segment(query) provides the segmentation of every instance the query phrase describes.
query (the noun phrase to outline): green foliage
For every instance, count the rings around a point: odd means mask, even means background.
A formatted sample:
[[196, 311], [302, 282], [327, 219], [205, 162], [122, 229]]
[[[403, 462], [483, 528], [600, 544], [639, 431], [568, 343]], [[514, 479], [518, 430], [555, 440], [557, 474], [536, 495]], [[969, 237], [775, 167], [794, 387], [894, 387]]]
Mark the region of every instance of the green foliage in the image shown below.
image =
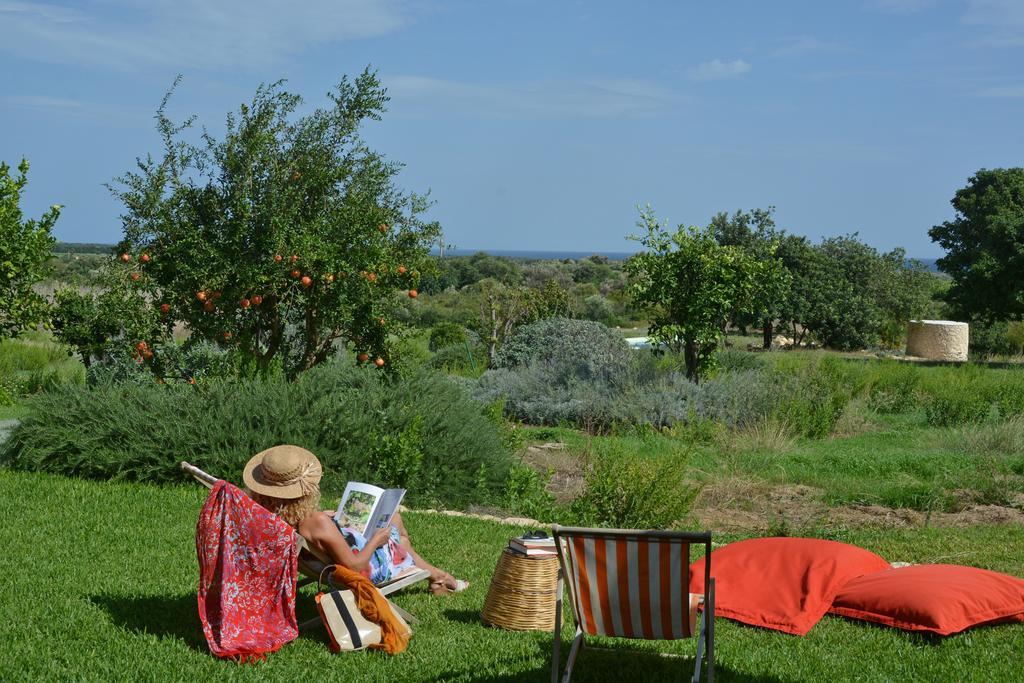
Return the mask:
[[575, 523], [585, 526], [633, 529], [673, 529], [688, 515], [699, 490], [688, 478], [689, 453], [680, 449], [671, 450], [658, 458], [637, 458], [632, 454], [621, 450], [613, 449], [600, 455], [593, 456], [586, 471], [584, 492], [572, 503], [570, 511]]
[[769, 349], [773, 335], [774, 321], [781, 317], [789, 298], [792, 275], [779, 258], [778, 247], [783, 234], [776, 229], [774, 219], [775, 206], [770, 206], [766, 209], [755, 209], [749, 213], [738, 209], [730, 219], [727, 213], [721, 212], [713, 217], [709, 227], [714, 233], [716, 241], [723, 246], [734, 246], [745, 250], [762, 263], [762, 269], [756, 283], [752, 301], [748, 311], [736, 310], [732, 317], [734, 324], [744, 327], [750, 324], [755, 324], [764, 328], [764, 348]]
[[921, 391], [925, 398], [926, 421], [932, 426], [955, 426], [1004, 420], [1024, 413], [1024, 374], [1018, 370], [992, 370], [973, 365], [965, 365], [957, 368], [936, 368], [923, 378]]
[[389, 363], [399, 301], [395, 291], [415, 290], [421, 271], [432, 265], [427, 251], [440, 235], [439, 226], [419, 218], [430, 204], [424, 197], [400, 192], [393, 183], [401, 167], [368, 148], [359, 135], [363, 122], [380, 120], [388, 99], [375, 74], [365, 71], [353, 81], [344, 77], [331, 95], [331, 105], [298, 117], [301, 97], [284, 91], [280, 83], [260, 87], [251, 102], [228, 116], [223, 139], [204, 133], [198, 145], [184, 138], [192, 119], [179, 126], [166, 117], [167, 97], [157, 113], [157, 126], [164, 145], [162, 158], [139, 160], [138, 169], [122, 176], [111, 191], [124, 205], [124, 239], [119, 246], [124, 270], [132, 272], [134, 285], [156, 306], [168, 305], [171, 318], [184, 322], [193, 335], [235, 349], [262, 373], [278, 361], [290, 378], [331, 358], [348, 344], [370, 361]]
[[49, 391], [65, 384], [80, 384], [84, 382], [84, 369], [82, 365], [70, 357], [66, 348], [51, 341], [47, 335], [34, 332], [25, 332], [20, 339], [7, 339], [0, 342], [0, 389], [3, 395], [0, 399], [0, 404], [11, 405], [18, 399], [45, 391]]
[[0, 340], [13, 336], [43, 321], [48, 313], [45, 299], [33, 290], [33, 286], [47, 275], [51, 268], [50, 261], [54, 240], [50, 231], [60, 215], [61, 205], [54, 205], [39, 219], [25, 220], [20, 207], [21, 195], [27, 183], [28, 161], [23, 159], [18, 168], [18, 175], [14, 176], [6, 163], [0, 162]]
[[421, 415], [417, 415], [396, 433], [392, 433], [389, 424], [379, 425], [379, 429], [371, 433], [371, 437], [367, 452], [368, 463], [373, 473], [373, 479], [383, 486], [404, 488], [415, 491], [420, 500], [429, 499], [430, 490], [421, 485], [424, 451], [422, 431], [423, 419]]
[[449, 322], [441, 322], [434, 326], [430, 333], [429, 346], [430, 351], [435, 352], [448, 347], [465, 344], [467, 340], [465, 328], [457, 323]]
[[726, 348], [718, 351], [716, 355], [716, 360], [715, 364], [718, 372], [735, 372], [758, 369], [765, 366], [765, 360], [761, 355], [738, 349], [732, 349]]
[[645, 250], [629, 259], [626, 266], [634, 298], [648, 310], [650, 318], [648, 337], [684, 354], [688, 378], [695, 382], [711, 367], [728, 317], [738, 312], [749, 312], [754, 303], [756, 284], [769, 267], [741, 248], [718, 245], [712, 229], [688, 228], [680, 225], [673, 234], [660, 224], [649, 206], [642, 211], [637, 225], [647, 233], [630, 238], [639, 242]]
[[1024, 350], [1024, 327], [1018, 322], [972, 320], [969, 324], [969, 348], [972, 355], [983, 359], [999, 356], [1006, 357], [1020, 355]]
[[519, 328], [513, 337], [506, 341], [491, 367], [511, 369], [537, 362], [548, 364], [560, 374], [582, 379], [599, 379], [611, 382], [621, 381], [628, 373], [634, 361], [633, 352], [621, 336], [598, 322], [560, 318], [548, 318]]
[[777, 404], [772, 412], [772, 418], [783, 424], [793, 433], [812, 438], [824, 438], [832, 432], [857, 388], [853, 383], [853, 373], [849, 372], [848, 364], [831, 358], [826, 358], [817, 363], [809, 363], [790, 371], [782, 371], [788, 391], [784, 399]]
[[970, 178], [967, 186], [957, 191], [951, 202], [956, 214], [955, 219], [932, 227], [929, 233], [932, 239], [946, 250], [946, 255], [937, 261], [939, 268], [952, 277], [952, 284], [945, 296], [957, 316], [970, 319], [1000, 320], [1019, 319], [1024, 315], [1024, 281], [1020, 278], [1024, 268], [1024, 168], [981, 169]]
[[92, 388], [67, 387], [33, 398], [30, 412], [0, 450], [0, 463], [12, 468], [104, 479], [114, 478], [163, 483], [181, 480], [177, 465], [182, 458], [221, 476], [236, 478], [250, 455], [278, 443], [293, 443], [313, 450], [326, 467], [324, 490], [341, 490], [347, 480], [416, 483], [409, 494], [411, 503], [466, 504], [479, 487], [478, 473], [485, 466], [488, 489], [496, 494], [504, 485], [510, 463], [497, 429], [481, 412], [480, 406], [444, 376], [429, 371], [390, 380], [382, 373], [334, 363], [304, 374], [294, 383], [281, 380], [216, 382], [197, 385], [120, 382], [100, 384]]
[[173, 321], [148, 300], [132, 281], [130, 274], [115, 265], [113, 259], [108, 258], [97, 277], [101, 288], [98, 293], [71, 288], [60, 289], [55, 293], [52, 320], [55, 337], [76, 351], [87, 369], [96, 361], [103, 361], [113, 355], [134, 357], [144, 369], [150, 370], [160, 376], [165, 359], [154, 355], [153, 349], [171, 340]]
[[921, 382], [921, 371], [916, 367], [905, 363], [889, 362], [881, 362], [874, 371], [875, 377], [869, 387], [869, 404], [872, 409], [881, 413], [904, 413], [912, 411], [919, 405], [920, 399], [919, 391]]
[[534, 469], [522, 463], [514, 462], [510, 469], [508, 478], [503, 496], [502, 507], [512, 513], [532, 518], [542, 522], [553, 521], [556, 517], [554, 496], [547, 491], [547, 479]]

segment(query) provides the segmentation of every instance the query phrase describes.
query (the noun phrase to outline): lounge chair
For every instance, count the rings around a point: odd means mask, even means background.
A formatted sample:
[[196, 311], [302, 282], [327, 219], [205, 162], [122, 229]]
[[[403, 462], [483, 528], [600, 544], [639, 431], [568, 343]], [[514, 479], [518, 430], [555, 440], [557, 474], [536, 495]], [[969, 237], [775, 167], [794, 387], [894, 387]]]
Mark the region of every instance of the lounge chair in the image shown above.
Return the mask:
[[[563, 582], [568, 584], [570, 601], [577, 626], [561, 681], [567, 683], [586, 635], [644, 639], [667, 640], [698, 636], [693, 683], [700, 679], [702, 659], [706, 655], [706, 675], [708, 683], [714, 679], [714, 580], [711, 576], [711, 532], [679, 532], [577, 528], [554, 526], [553, 531], [560, 567], [557, 592], [551, 682], [558, 683], [560, 664]], [[690, 544], [704, 544], [705, 596], [691, 595], [689, 590]], [[698, 622], [697, 609], [703, 605]]]
[[[326, 567], [331, 564], [330, 560], [319, 553], [296, 531], [296, 544], [300, 552], [298, 560], [298, 571], [305, 577], [297, 582], [297, 588], [317, 581]], [[376, 586], [382, 595], [387, 596], [419, 582], [430, 579], [430, 573], [426, 570], [415, 567], [410, 568], [388, 581]], [[184, 461], [179, 466], [207, 488], [212, 488], [217, 481], [216, 477]], [[410, 624], [417, 621], [413, 615], [391, 602], [391, 608]], [[322, 622], [318, 616], [299, 625], [300, 631], [316, 626]], [[344, 587], [335, 585], [329, 577], [327, 581], [335, 588]]]

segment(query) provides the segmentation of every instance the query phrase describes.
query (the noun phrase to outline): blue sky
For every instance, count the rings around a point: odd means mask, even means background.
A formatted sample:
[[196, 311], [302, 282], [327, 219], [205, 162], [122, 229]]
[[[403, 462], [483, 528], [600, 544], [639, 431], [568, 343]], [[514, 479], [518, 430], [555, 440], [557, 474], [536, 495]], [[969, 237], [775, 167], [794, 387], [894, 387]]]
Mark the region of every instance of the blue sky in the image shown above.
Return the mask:
[[780, 226], [813, 238], [855, 231], [880, 249], [902, 245], [915, 257], [942, 255], [927, 237], [928, 227], [951, 217], [950, 197], [980, 167], [1024, 166], [1024, 0], [844, 0], [804, 2], [655, 2], [306, 0], [293, 3], [256, 0], [87, 0], [71, 3], [0, 0], [0, 158], [13, 165], [24, 155], [33, 163], [25, 207], [34, 216], [54, 202], [67, 205], [55, 231], [60, 240], [114, 242], [120, 237], [119, 206], [102, 185], [131, 167], [136, 156], [160, 150], [151, 115], [177, 73], [185, 77], [170, 106], [173, 117], [195, 114], [213, 129], [261, 83], [283, 78], [314, 107], [339, 78], [372, 64], [393, 96], [388, 115], [365, 131], [371, 145], [406, 165], [399, 182], [406, 190], [431, 190], [448, 242], [462, 248], [629, 251], [637, 204], [649, 203], [671, 223], [704, 224], [719, 210], [775, 205]]

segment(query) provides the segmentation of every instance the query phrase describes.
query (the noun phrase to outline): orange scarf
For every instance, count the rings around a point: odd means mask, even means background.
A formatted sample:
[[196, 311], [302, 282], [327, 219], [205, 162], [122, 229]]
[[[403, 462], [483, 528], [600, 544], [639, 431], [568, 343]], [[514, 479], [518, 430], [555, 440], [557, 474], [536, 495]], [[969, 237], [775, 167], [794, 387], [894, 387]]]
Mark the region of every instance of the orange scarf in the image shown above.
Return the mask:
[[407, 648], [411, 632], [407, 625], [396, 617], [388, 601], [379, 591], [369, 579], [358, 573], [339, 564], [334, 567], [333, 580], [352, 590], [359, 610], [365, 618], [381, 627], [381, 643], [369, 647], [383, 650], [390, 654], [399, 654]]

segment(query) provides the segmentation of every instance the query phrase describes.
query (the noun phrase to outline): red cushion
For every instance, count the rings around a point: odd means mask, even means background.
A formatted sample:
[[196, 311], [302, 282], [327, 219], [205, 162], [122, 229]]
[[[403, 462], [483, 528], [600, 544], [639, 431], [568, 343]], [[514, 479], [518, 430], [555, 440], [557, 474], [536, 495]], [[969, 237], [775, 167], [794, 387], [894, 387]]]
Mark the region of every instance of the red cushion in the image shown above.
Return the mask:
[[[716, 579], [715, 604], [716, 616], [723, 616], [744, 623], [804, 636], [829, 609], [837, 592], [852, 579], [890, 568], [889, 563], [876, 554], [858, 547], [833, 541], [801, 538], [759, 538], [732, 543], [712, 552], [712, 576]], [[704, 560], [700, 559], [691, 565], [690, 593], [704, 593]]]
[[943, 635], [949, 635], [980, 624], [1024, 620], [1024, 579], [978, 568], [949, 565], [915, 565], [864, 576], [851, 581], [836, 596], [831, 613], [913, 631], [925, 631]]

